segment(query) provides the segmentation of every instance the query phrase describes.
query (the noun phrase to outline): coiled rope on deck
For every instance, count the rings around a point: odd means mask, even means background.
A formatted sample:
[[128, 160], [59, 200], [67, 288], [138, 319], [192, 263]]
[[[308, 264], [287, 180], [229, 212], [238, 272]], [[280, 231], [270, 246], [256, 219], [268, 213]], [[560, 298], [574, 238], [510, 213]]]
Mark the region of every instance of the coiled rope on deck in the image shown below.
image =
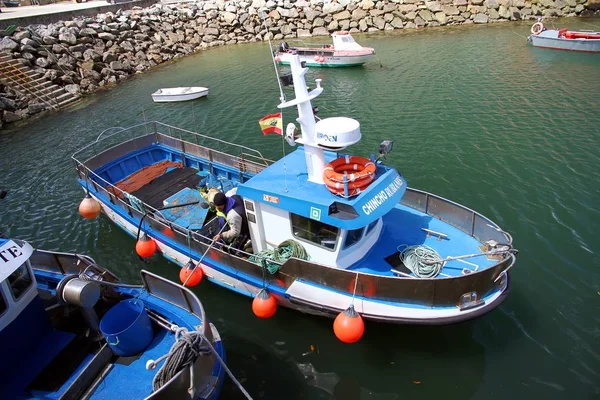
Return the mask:
[[[191, 332], [184, 328], [173, 325], [170, 329], [175, 332], [175, 337], [176, 341], [168, 352], [155, 361], [151, 360], [152, 368], [161, 361], [166, 358], [166, 360], [153, 379], [153, 391], [157, 391], [174, 377], [180, 371], [189, 366], [193, 368], [192, 365], [198, 356], [212, 354], [218, 361], [232, 380], [248, 400], [252, 400], [252, 398], [235, 377], [208, 339], [201, 332], [195, 331]], [[192, 376], [190, 380], [193, 386], [193, 369], [190, 369]]]
[[310, 258], [304, 247], [299, 243], [292, 239], [281, 242], [275, 249], [264, 250], [253, 256], [249, 257], [250, 261], [258, 264], [267, 269], [271, 274], [275, 274], [281, 266], [280, 264], [292, 257], [298, 258], [304, 260], [309, 260]]
[[399, 258], [408, 269], [418, 278], [432, 278], [438, 275], [442, 269], [444, 261], [434, 249], [425, 245], [415, 245], [411, 246], [405, 245], [400, 245], [397, 249], [399, 252]]
[[189, 332], [184, 328], [177, 328], [175, 332], [175, 342], [166, 356], [166, 360], [153, 378], [153, 390], [156, 391], [166, 384], [169, 380], [173, 378], [179, 371], [192, 364], [199, 355], [207, 355], [211, 353], [210, 349], [204, 342], [203, 336], [198, 331]]

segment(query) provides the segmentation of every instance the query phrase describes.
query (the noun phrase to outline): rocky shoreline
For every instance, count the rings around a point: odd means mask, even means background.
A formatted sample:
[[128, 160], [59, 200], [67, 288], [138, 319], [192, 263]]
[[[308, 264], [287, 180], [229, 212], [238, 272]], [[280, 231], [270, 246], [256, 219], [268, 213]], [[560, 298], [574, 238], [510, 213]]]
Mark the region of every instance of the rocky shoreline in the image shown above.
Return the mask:
[[[433, 1], [411, 0], [332, 0], [272, 0], [226, 1], [218, 0], [166, 5], [156, 4], [147, 8], [134, 7], [130, 10], [123, 10], [49, 24], [19, 27], [11, 34], [1, 33], [0, 52], [8, 53], [49, 81], [71, 93], [84, 94], [108, 87], [131, 75], [209, 47], [235, 43], [265, 41], [268, 36], [258, 10], [265, 9], [272, 39], [276, 40], [328, 35], [333, 31], [370, 32], [463, 24], [479, 24], [527, 19], [574, 16], [595, 13], [600, 7], [600, 0], [443, 0]], [[0, 125], [26, 118], [48, 109], [45, 105], [11, 89], [7, 84], [0, 84]]]

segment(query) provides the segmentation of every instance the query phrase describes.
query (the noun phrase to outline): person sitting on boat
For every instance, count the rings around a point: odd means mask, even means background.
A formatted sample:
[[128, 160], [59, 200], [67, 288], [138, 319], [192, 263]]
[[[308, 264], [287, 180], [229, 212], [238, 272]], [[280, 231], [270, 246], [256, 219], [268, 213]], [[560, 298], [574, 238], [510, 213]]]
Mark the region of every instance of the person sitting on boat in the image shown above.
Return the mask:
[[213, 203], [217, 211], [219, 218], [220, 227], [222, 228], [226, 222], [230, 228], [214, 236], [213, 239], [216, 242], [221, 240], [233, 247], [238, 248], [244, 245], [249, 236], [249, 228], [244, 206], [242, 198], [236, 194], [228, 198], [223, 192], [219, 192], [214, 195]]

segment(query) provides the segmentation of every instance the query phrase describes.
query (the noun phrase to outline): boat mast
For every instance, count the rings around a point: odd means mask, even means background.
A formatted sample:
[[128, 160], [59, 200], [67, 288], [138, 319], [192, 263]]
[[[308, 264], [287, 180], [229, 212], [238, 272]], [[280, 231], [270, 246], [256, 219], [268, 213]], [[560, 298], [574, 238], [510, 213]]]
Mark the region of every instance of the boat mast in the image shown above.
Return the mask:
[[316, 123], [311, 101], [322, 93], [323, 89], [320, 85], [322, 79], [316, 79], [316, 88], [309, 93], [304, 76], [309, 69], [302, 66], [299, 55], [295, 54], [291, 58], [290, 63], [293, 80], [293, 83], [296, 99], [279, 104], [278, 108], [282, 109], [288, 107], [297, 106], [298, 116], [296, 120], [301, 126], [302, 139], [301, 143], [305, 146], [305, 159], [308, 175], [308, 180], [315, 183], [324, 184], [323, 177], [325, 162], [323, 149], [318, 146], [316, 139]]

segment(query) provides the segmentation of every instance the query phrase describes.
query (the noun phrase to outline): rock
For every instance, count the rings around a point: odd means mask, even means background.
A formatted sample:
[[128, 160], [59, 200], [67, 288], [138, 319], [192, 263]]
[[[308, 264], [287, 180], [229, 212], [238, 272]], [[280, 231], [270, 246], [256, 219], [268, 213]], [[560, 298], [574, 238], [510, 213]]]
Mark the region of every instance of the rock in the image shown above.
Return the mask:
[[487, 15], [483, 14], [475, 14], [472, 19], [473, 19], [473, 22], [477, 24], [488, 23], [489, 18]]
[[445, 12], [438, 12], [434, 14], [434, 16], [435, 20], [439, 22], [441, 25], [446, 24], [447, 20], [447, 18], [446, 14], [443, 13]]
[[396, 17], [391, 21], [390, 25], [395, 28], [398, 29], [403, 27], [403, 22], [401, 18], [397, 17]]
[[225, 11], [221, 13], [221, 16], [224, 22], [228, 25], [236, 25], [237, 23], [237, 14], [230, 12]]
[[333, 15], [333, 19], [338, 21], [340, 20], [349, 19], [351, 18], [351, 14], [347, 11], [342, 11], [344, 12], [337, 13]]
[[441, 6], [441, 4], [437, 1], [426, 1], [425, 4], [428, 10], [432, 12], [433, 13], [437, 12], [442, 11]]
[[318, 18], [316, 18], [313, 22], [313, 27], [321, 27], [325, 25], [325, 22], [322, 17], [321, 19], [320, 17]]
[[18, 31], [20, 32], [15, 32], [13, 35], [13, 39], [16, 41], [20, 41], [23, 45], [23, 40], [26, 39], [30, 39], [31, 35], [29, 31]]
[[309, 30], [303, 29], [298, 29], [297, 32], [297, 37], [299, 38], [308, 37], [312, 37], [312, 35]]
[[22, 119], [22, 115], [16, 113], [11, 111], [5, 110], [4, 109], [2, 116], [2, 120], [7, 123], [10, 123], [18, 121]]
[[113, 41], [117, 38], [116, 37], [114, 34], [106, 32], [100, 32], [102, 33], [98, 33], [98, 38], [105, 41]]
[[327, 36], [329, 35], [329, 31], [326, 28], [322, 27], [317, 27], [313, 29], [312, 35], [315, 36]]
[[28, 104], [27, 111], [28, 115], [34, 115], [39, 113], [45, 110], [47, 106], [43, 103], [35, 101], [33, 101]]
[[488, 14], [490, 19], [493, 20], [498, 20], [500, 16], [499, 17], [499, 12], [494, 9], [489, 9]]
[[117, 60], [117, 56], [115, 54], [107, 52], [104, 52], [102, 56], [102, 61], [104, 64], [108, 64], [113, 61]]
[[434, 18], [429, 10], [422, 10], [417, 14], [425, 21], [430, 21]]
[[361, 5], [360, 5], [363, 10], [369, 10], [375, 7], [375, 4], [370, 0], [362, 0]]
[[489, 9], [496, 9], [496, 11], [499, 7], [499, 4], [497, 0], [485, 0], [484, 3], [485, 7], [486, 7]]
[[353, 21], [359, 21], [367, 16], [367, 11], [366, 11], [361, 8], [358, 8], [353, 11], [351, 16]]
[[447, 15], [459, 15], [460, 13], [460, 12], [456, 6], [452, 5], [443, 5], [442, 8], [442, 12], [446, 14]]
[[309, 22], [314, 20], [314, 19], [320, 15], [319, 12], [316, 11], [310, 8], [304, 8], [303, 12], [304, 12], [306, 18]]
[[36, 60], [35, 65], [36, 65], [42, 68], [47, 68], [51, 63], [48, 59], [44, 57], [41, 57]]
[[377, 27], [379, 30], [383, 30], [383, 29], [385, 26], [385, 21], [382, 17], [376, 16], [378, 17], [373, 17], [373, 25]]
[[4, 51], [11, 52], [13, 51], [19, 47], [18, 43], [12, 40], [11, 38], [7, 37], [3, 37], [0, 41], [0, 51]]
[[0, 97], [0, 109], [9, 110], [15, 110], [17, 107], [16, 101], [12, 99], [5, 97]]
[[339, 12], [343, 10], [343, 6], [337, 3], [328, 3], [323, 6], [323, 11], [322, 9], [323, 14], [333, 14]]

